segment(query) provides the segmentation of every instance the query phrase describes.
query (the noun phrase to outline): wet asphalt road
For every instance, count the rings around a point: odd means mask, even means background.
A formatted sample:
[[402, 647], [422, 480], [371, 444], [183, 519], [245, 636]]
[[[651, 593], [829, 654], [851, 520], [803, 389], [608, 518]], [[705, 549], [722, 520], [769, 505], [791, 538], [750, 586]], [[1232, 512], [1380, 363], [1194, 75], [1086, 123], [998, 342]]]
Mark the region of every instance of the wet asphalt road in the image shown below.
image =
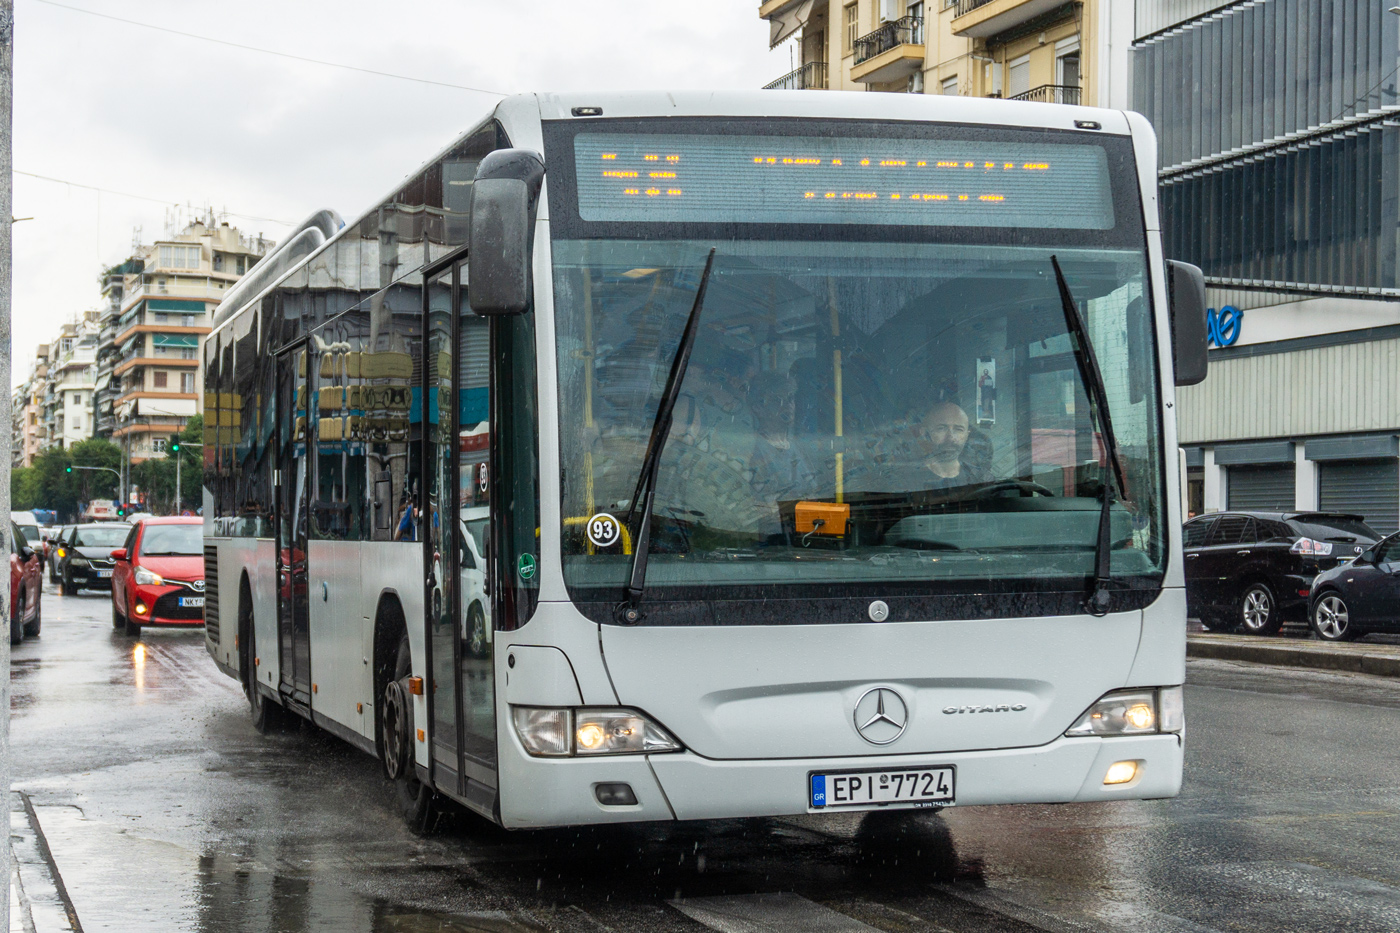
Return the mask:
[[393, 933], [529, 930], [930, 931], [1400, 931], [1400, 683], [1372, 678], [1202, 661], [1188, 664], [1187, 776], [1183, 796], [1173, 801], [951, 809], [937, 815], [880, 814], [521, 834], [499, 831], [468, 815], [450, 821], [431, 839], [414, 838], [399, 823], [375, 761], [310, 727], [265, 738], [252, 731], [242, 693], [206, 656], [200, 631], [147, 632], [137, 641], [113, 632], [106, 593], [62, 598], [47, 587], [43, 635], [13, 650], [14, 787], [28, 794], [84, 930]]

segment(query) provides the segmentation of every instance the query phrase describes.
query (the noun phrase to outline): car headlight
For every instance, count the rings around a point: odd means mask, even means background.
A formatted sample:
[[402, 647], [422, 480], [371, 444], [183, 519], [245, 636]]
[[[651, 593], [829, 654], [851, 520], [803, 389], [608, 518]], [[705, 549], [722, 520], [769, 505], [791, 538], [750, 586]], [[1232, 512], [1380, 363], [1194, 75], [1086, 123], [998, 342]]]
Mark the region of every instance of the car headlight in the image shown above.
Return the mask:
[[139, 567], [135, 570], [134, 577], [134, 582], [139, 585], [163, 585], [165, 581], [160, 575], [153, 572], [144, 567]]
[[70, 566], [75, 567], [86, 567], [90, 565], [87, 559], [79, 555], [74, 555], [69, 562]]
[[528, 753], [538, 757], [558, 757], [669, 752], [681, 750], [681, 745], [666, 730], [639, 712], [627, 709], [589, 709], [512, 707], [512, 720], [517, 734]]
[[1065, 733], [1066, 736], [1104, 736], [1133, 735], [1181, 732], [1184, 727], [1184, 699], [1182, 686], [1175, 687], [1121, 690], [1110, 692], [1091, 705]]

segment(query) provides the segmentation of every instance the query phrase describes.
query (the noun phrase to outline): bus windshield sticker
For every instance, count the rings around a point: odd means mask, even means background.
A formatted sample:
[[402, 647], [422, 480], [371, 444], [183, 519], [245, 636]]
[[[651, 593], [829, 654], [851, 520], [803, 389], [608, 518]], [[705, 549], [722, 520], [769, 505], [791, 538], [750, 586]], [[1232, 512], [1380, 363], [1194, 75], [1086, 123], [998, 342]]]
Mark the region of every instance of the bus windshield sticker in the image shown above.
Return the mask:
[[535, 558], [532, 554], [528, 553], [522, 553], [518, 559], [518, 574], [523, 581], [530, 581], [535, 575], [537, 567]]
[[605, 222], [828, 223], [1011, 228], [1112, 229], [1115, 223], [1106, 152], [1100, 145], [1043, 142], [615, 133], [581, 133], [574, 139], [579, 213], [583, 220]]
[[598, 547], [609, 547], [618, 542], [621, 536], [620, 525], [617, 519], [613, 515], [606, 513], [598, 513], [590, 518], [587, 525], [587, 535], [590, 542]]

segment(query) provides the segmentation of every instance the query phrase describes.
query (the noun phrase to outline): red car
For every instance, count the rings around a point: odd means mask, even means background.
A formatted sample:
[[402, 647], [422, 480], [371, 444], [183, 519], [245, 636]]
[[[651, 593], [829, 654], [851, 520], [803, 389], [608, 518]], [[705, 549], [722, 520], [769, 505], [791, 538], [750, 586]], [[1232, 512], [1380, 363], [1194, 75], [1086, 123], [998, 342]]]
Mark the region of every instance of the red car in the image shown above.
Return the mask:
[[113, 626], [136, 636], [144, 625], [175, 626], [203, 625], [204, 591], [205, 586], [203, 552], [202, 519], [195, 517], [153, 518], [137, 521], [127, 537], [125, 546], [112, 551], [115, 566], [112, 578]]
[[10, 536], [10, 560], [11, 582], [10, 613], [10, 645], [20, 645], [25, 635], [38, 636], [41, 632], [42, 560], [38, 552], [30, 546], [24, 534], [12, 520]]

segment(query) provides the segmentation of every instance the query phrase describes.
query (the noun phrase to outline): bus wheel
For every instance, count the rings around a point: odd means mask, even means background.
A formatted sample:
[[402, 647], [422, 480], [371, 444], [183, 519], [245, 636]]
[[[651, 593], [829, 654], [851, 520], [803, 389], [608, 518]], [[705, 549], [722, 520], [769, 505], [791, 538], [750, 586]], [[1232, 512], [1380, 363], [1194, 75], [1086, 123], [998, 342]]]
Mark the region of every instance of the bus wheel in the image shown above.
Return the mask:
[[[250, 705], [252, 723], [256, 731], [261, 734], [268, 734], [280, 731], [284, 724], [284, 712], [281, 706], [268, 697], [258, 689], [257, 676], [257, 668], [250, 662], [257, 657], [252, 615], [250, 611], [246, 611], [246, 618], [240, 618], [240, 629], [243, 634], [239, 645], [246, 645], [246, 653], [242, 659], [244, 674], [243, 686]], [[240, 615], [245, 615], [241, 608]]]
[[430, 834], [437, 821], [437, 809], [434, 791], [419, 780], [416, 773], [414, 748], [415, 730], [408, 680], [411, 673], [411, 650], [405, 633], [399, 643], [393, 677], [385, 686], [380, 706], [384, 773], [394, 784], [399, 808], [410, 830], [419, 835]]

